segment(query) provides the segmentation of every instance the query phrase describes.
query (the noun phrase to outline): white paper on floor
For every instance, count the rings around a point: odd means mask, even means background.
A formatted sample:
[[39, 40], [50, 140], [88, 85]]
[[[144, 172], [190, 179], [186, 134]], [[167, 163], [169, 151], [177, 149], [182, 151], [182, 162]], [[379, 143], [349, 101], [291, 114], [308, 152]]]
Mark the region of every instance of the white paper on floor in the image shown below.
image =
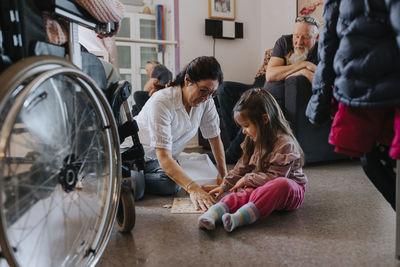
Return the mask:
[[207, 154], [193, 153], [187, 153], [183, 152], [178, 156], [178, 161], [180, 165], [187, 175], [199, 185], [201, 186], [206, 185], [217, 185], [218, 170], [216, 168], [209, 158]]

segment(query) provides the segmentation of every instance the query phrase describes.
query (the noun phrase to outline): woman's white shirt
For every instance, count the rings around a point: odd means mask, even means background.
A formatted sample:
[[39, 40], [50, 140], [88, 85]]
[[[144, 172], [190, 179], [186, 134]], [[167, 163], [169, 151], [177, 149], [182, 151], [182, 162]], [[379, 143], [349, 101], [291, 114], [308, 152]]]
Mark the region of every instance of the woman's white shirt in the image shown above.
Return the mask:
[[139, 137], [145, 151], [145, 155], [147, 159], [156, 159], [155, 148], [162, 148], [170, 150], [172, 155], [175, 160], [185, 147], [196, 134], [199, 128], [204, 138], [208, 139], [220, 135], [219, 118], [213, 99], [209, 99], [201, 104], [197, 107], [192, 107], [188, 115], [182, 101], [182, 91], [180, 87], [176, 86], [163, 89], [158, 91], [152, 95], [136, 118], [139, 129]]

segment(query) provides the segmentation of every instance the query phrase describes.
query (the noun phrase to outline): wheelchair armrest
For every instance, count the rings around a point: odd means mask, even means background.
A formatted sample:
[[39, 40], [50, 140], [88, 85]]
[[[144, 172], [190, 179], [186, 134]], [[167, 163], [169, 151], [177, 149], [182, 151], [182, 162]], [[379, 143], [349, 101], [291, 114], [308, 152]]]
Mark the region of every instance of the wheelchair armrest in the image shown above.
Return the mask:
[[113, 84], [108, 88], [104, 92], [113, 111], [114, 117], [116, 118], [117, 124], [118, 125], [122, 124], [119, 120], [120, 117], [121, 107], [126, 100], [128, 99], [131, 94], [132, 88], [131, 89], [131, 85], [128, 81], [122, 80]]
[[[118, 126], [118, 130], [121, 144], [128, 136], [131, 136], [135, 137], [136, 140], [138, 140], [137, 134], [139, 130], [138, 126], [136, 121], [128, 121], [123, 124]], [[135, 141], [137, 142], [133, 145], [140, 144], [140, 141]]]
[[128, 81], [124, 80], [121, 80], [117, 82], [112, 84], [104, 92], [109, 100], [110, 104], [113, 106], [116, 99], [118, 98], [120, 99], [118, 103], [115, 103], [115, 104], [122, 105], [122, 101], [123, 102], [128, 99], [131, 94], [132, 89], [131, 85]]

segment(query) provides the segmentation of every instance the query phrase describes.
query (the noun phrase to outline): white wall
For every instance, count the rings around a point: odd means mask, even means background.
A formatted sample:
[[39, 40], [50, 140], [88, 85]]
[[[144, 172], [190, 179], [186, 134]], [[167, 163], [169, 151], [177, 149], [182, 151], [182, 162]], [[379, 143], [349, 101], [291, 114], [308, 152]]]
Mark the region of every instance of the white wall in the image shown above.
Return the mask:
[[[252, 83], [255, 75], [263, 61], [264, 51], [274, 46], [276, 40], [283, 34], [290, 34], [293, 30], [293, 26], [296, 15], [296, 1], [290, 0], [236, 0], [236, 22], [243, 22], [244, 30], [244, 39], [228, 40], [216, 39], [215, 52], [215, 56], [220, 63], [224, 74], [224, 79], [234, 81], [246, 83]], [[180, 67], [183, 68], [189, 61], [198, 56], [204, 55], [213, 56], [213, 39], [209, 36], [205, 36], [205, 19], [208, 18], [208, 0], [180, 0], [179, 5], [180, 58]]]
[[[265, 50], [273, 47], [277, 39], [283, 34], [290, 34], [293, 30], [293, 26], [296, 15], [296, 1], [290, 0], [236, 0], [236, 22], [243, 22], [244, 34], [244, 39], [229, 40], [217, 39], [215, 47], [215, 55], [222, 67], [225, 81], [234, 81], [246, 83], [252, 83], [255, 75], [262, 64]], [[198, 56], [204, 55], [213, 56], [213, 39], [209, 36], [205, 36], [205, 19], [208, 18], [208, 0], [179, 0], [179, 24], [180, 46], [180, 68], [182, 69], [189, 61]], [[197, 137], [195, 137], [189, 146], [197, 146]]]
[[[274, 46], [276, 40], [283, 34], [287, 34], [293, 32], [293, 26], [296, 13], [296, 1], [292, 0], [236, 0], [236, 22], [243, 22], [244, 30], [244, 39], [228, 40], [216, 39], [215, 50], [215, 55], [222, 67], [224, 74], [225, 80], [229, 80], [252, 84], [254, 76], [263, 62], [264, 51]], [[213, 38], [209, 36], [205, 36], [205, 19], [208, 18], [208, 0], [178, 0], [179, 4], [180, 68], [183, 68], [189, 61], [198, 56], [205, 55], [213, 55]], [[133, 0], [121, 0], [126, 3], [131, 3]], [[143, 6], [138, 7], [142, 10]]]
[[[236, 0], [236, 22], [243, 22], [244, 38], [242, 39], [227, 40], [221, 39], [216, 39], [215, 50], [215, 56], [221, 65], [224, 75], [224, 79], [246, 83], [252, 83], [255, 75], [262, 62], [262, 55], [260, 58], [260, 31], [261, 27], [260, 20], [260, 4], [264, 0]], [[179, 20], [180, 42], [180, 64], [182, 68], [195, 57], [203, 55], [213, 56], [213, 38], [205, 35], [205, 19], [208, 18], [208, 0], [183, 0], [179, 2]], [[251, 1], [252, 5], [248, 4]]]
[[261, 48], [263, 53], [266, 49], [273, 48], [276, 41], [281, 35], [285, 34], [289, 34], [293, 32], [293, 28], [296, 15], [296, 1], [290, 0], [261, 0], [261, 6], [260, 10], [262, 15], [260, 20], [261, 28]]

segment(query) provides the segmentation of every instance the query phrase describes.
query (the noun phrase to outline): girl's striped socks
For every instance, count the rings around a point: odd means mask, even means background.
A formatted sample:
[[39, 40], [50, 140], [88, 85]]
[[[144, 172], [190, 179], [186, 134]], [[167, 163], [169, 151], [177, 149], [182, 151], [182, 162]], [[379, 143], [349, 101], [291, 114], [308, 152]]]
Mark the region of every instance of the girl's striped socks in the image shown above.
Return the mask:
[[222, 202], [218, 202], [218, 203], [209, 208], [205, 213], [200, 216], [198, 220], [200, 228], [204, 228], [208, 230], [212, 230], [215, 229], [215, 223], [221, 219], [223, 215], [224, 214], [229, 212], [229, 208], [226, 204]]
[[225, 230], [229, 232], [233, 231], [234, 229], [238, 227], [246, 224], [250, 224], [256, 221], [259, 217], [259, 212], [256, 206], [251, 202], [249, 202], [240, 208], [233, 214], [231, 214], [227, 213], [222, 216], [222, 220]]

